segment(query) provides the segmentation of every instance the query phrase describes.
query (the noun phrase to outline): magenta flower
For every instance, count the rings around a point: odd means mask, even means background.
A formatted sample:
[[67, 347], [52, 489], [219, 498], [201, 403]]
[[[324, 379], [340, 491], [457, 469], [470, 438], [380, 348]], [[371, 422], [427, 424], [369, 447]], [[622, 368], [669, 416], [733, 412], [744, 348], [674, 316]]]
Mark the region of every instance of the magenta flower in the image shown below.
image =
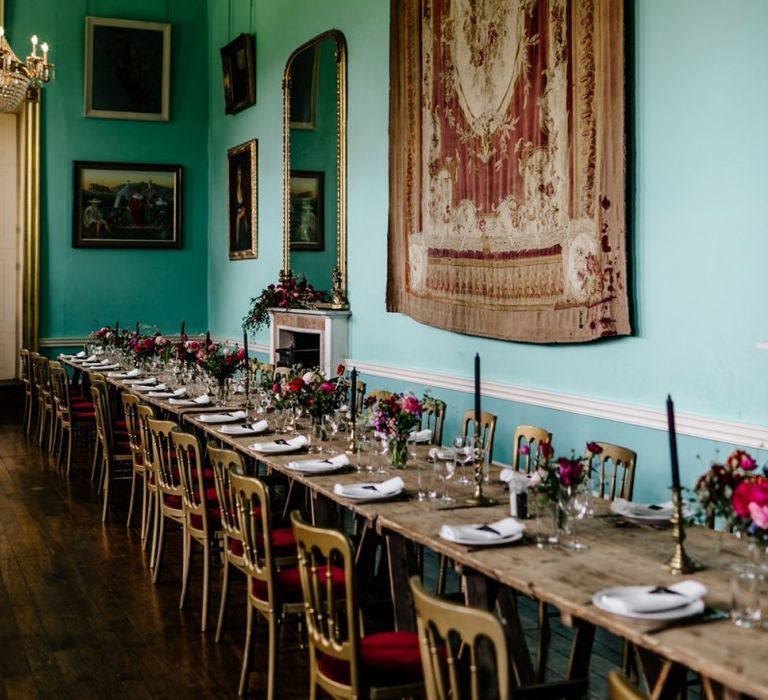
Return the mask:
[[530, 453], [530, 445], [528, 444], [524, 444], [520, 446], [519, 450], [519, 454], [524, 455], [529, 455]]
[[558, 460], [560, 479], [564, 487], [569, 487], [579, 482], [583, 472], [583, 465], [579, 459], [573, 459], [573, 460], [563, 457]]

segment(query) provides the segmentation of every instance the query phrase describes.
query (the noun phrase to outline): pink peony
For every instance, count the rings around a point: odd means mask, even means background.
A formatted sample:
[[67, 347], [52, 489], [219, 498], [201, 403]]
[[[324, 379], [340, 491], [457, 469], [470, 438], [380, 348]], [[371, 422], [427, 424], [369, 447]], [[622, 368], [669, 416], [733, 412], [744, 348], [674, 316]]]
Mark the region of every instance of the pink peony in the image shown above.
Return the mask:
[[576, 459], [572, 460], [564, 457], [558, 460], [560, 479], [564, 487], [569, 487], [579, 482], [583, 471], [583, 467], [580, 460]]
[[334, 383], [328, 382], [324, 382], [320, 385], [320, 389], [324, 392], [328, 393], [332, 393], [335, 389], [336, 387]]
[[411, 414], [420, 415], [422, 410], [421, 403], [419, 399], [412, 395], [409, 395], [403, 398], [403, 410]]
[[753, 523], [762, 529], [768, 529], [768, 505], [760, 505], [754, 502], [749, 502], [749, 515], [752, 519]]
[[740, 465], [743, 470], [750, 471], [754, 470], [757, 466], [757, 462], [752, 456], [745, 452], [741, 457]]

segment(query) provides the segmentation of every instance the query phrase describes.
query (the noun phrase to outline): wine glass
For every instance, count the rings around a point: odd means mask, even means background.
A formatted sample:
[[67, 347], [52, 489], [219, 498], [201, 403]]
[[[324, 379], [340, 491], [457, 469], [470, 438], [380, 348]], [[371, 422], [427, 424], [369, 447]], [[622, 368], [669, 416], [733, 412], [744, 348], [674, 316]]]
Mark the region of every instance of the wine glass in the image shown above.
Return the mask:
[[564, 531], [566, 547], [575, 551], [582, 551], [587, 549], [588, 545], [578, 539], [576, 532], [576, 523], [586, 517], [590, 511], [591, 499], [589, 491], [582, 485], [564, 488], [559, 499], [559, 507], [565, 515]]
[[467, 455], [466, 448], [466, 441], [464, 436], [454, 436], [452, 443], [453, 449], [454, 469], [458, 470], [461, 465], [460, 476], [457, 480], [457, 483], [465, 485], [472, 483], [466, 473], [466, 459]]
[[388, 471], [385, 465], [388, 463], [389, 449], [389, 444], [387, 439], [382, 437], [381, 439], [374, 439], [372, 445], [371, 454], [375, 469], [373, 473], [380, 475], [388, 474]]
[[443, 483], [443, 491], [442, 495], [438, 500], [444, 503], [449, 503], [454, 501], [455, 499], [449, 496], [447, 492], [447, 482], [453, 475], [455, 471], [455, 459], [451, 459], [445, 460], [441, 459], [437, 459], [434, 466], [435, 474]]
[[261, 389], [259, 391], [259, 405], [261, 413], [266, 413], [270, 407], [271, 401], [271, 397], [268, 391]]
[[322, 421], [324, 430], [328, 436], [329, 446], [327, 451], [330, 455], [334, 456], [338, 454], [338, 452], [333, 443], [335, 437], [338, 432], [338, 425], [335, 413], [328, 413], [323, 416]]

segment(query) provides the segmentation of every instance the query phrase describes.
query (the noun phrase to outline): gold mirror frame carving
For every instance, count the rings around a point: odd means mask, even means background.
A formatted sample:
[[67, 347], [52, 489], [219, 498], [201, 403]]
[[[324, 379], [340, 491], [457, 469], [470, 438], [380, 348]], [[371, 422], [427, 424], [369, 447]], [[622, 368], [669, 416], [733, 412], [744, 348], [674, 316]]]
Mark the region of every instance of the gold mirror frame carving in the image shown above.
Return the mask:
[[347, 82], [347, 48], [344, 36], [339, 30], [330, 30], [311, 39], [296, 49], [290, 56], [286, 64], [283, 80], [283, 115], [284, 119], [283, 164], [283, 268], [281, 272], [281, 280], [286, 279], [290, 271], [290, 78], [292, 65], [296, 57], [305, 50], [331, 38], [336, 45], [337, 139], [337, 190], [336, 194], [337, 220], [337, 258], [336, 267], [332, 273], [331, 288], [332, 302], [320, 306], [343, 309], [348, 308], [347, 285], [346, 160]]

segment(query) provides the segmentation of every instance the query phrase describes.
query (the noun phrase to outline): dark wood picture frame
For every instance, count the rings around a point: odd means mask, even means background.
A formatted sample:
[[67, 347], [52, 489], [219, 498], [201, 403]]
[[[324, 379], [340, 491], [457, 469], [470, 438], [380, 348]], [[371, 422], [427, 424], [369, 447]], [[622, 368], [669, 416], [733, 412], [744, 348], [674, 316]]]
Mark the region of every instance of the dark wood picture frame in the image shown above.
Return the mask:
[[228, 150], [228, 222], [229, 256], [230, 260], [245, 259], [254, 259], [258, 257], [258, 141], [255, 139]]
[[324, 225], [324, 171], [315, 171], [291, 170], [290, 177], [290, 249], [295, 250], [321, 251], [325, 248]]
[[149, 22], [99, 17], [86, 17], [84, 112], [86, 117], [159, 121], [169, 121], [171, 45], [171, 25], [167, 23]]
[[181, 165], [82, 161], [73, 161], [73, 248], [182, 248], [182, 180], [183, 170]]
[[255, 104], [256, 100], [254, 35], [243, 33], [220, 50], [222, 61], [225, 103], [225, 114], [234, 114]]

